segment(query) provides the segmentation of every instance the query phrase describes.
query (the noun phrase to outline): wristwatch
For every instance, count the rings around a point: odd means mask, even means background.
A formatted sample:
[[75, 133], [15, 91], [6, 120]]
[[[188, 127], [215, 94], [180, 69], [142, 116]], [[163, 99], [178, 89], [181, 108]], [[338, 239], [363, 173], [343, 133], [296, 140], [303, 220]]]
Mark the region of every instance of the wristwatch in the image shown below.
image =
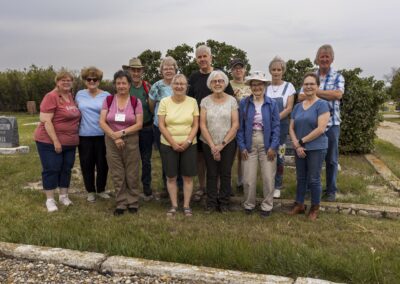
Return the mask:
[[190, 145], [192, 144], [192, 141], [189, 139], [188, 138], [186, 142]]
[[301, 138], [298, 142], [302, 148], [303, 146], [304, 148], [305, 144]]
[[224, 146], [226, 145], [226, 142], [223, 140], [221, 144]]
[[122, 130], [122, 137], [125, 137], [126, 135], [126, 134], [125, 130]]

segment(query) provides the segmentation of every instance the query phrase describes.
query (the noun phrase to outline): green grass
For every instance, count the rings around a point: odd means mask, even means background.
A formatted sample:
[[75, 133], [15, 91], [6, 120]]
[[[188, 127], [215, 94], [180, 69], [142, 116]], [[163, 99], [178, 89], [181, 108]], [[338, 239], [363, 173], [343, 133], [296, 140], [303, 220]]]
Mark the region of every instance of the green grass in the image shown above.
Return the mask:
[[[256, 214], [248, 216], [240, 212], [233, 212], [227, 215], [215, 214], [207, 215], [199, 205], [194, 205], [194, 218], [185, 218], [181, 213], [174, 219], [168, 219], [165, 214], [169, 206], [167, 202], [154, 202], [142, 204], [138, 216], [126, 215], [119, 218], [112, 216], [115, 201], [100, 201], [88, 205], [83, 194], [75, 194], [71, 196], [75, 206], [60, 209], [59, 213], [47, 214], [44, 204], [44, 197], [41, 192], [22, 189], [26, 183], [40, 180], [40, 163], [31, 137], [35, 126], [22, 126], [22, 124], [36, 120], [30, 116], [18, 115], [21, 143], [32, 147], [29, 155], [0, 156], [0, 241], [74, 249], [159, 260], [192, 264], [293, 277], [305, 276], [350, 283], [396, 283], [400, 276], [400, 221], [323, 213], [316, 222], [310, 222], [303, 216], [290, 217], [283, 213], [273, 213], [269, 219], [262, 219]], [[339, 176], [339, 188], [356, 201], [380, 202], [366, 189], [367, 185], [380, 185], [385, 184], [361, 156], [343, 156], [340, 161], [343, 169]], [[288, 198], [293, 198], [295, 187], [294, 169], [287, 169], [285, 177], [286, 190], [282, 193]], [[155, 153], [153, 160], [159, 171], [159, 158]], [[154, 173], [153, 185], [160, 184], [159, 177]]]
[[386, 121], [394, 122], [400, 124], [400, 117], [396, 118], [385, 118], [385, 122]]
[[391, 170], [396, 176], [400, 178], [400, 149], [396, 147], [391, 143], [380, 139], [376, 139], [375, 144], [375, 153]]

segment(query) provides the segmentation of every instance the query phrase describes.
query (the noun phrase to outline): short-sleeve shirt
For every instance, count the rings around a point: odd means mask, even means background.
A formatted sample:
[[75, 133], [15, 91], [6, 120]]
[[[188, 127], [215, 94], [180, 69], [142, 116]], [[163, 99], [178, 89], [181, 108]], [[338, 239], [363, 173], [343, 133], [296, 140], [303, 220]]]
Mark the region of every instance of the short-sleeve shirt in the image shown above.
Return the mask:
[[255, 113], [253, 121], [253, 130], [263, 130], [264, 127], [263, 126], [262, 114], [261, 110], [262, 108], [263, 102], [259, 103], [255, 103], [254, 101], [255, 107]]
[[130, 90], [130, 95], [135, 97], [141, 101], [143, 117], [143, 125], [145, 125], [151, 122], [152, 122], [153, 116], [150, 110], [148, 102], [148, 94], [146, 94], [146, 93], [142, 83], [139, 88], [136, 88], [132, 83]]
[[[303, 103], [297, 104], [292, 112], [291, 117], [294, 121], [294, 127], [295, 133], [297, 138], [300, 139], [307, 135], [311, 132], [318, 127], [318, 117], [323, 114], [329, 111], [329, 106], [327, 101], [319, 99], [305, 111], [303, 107]], [[305, 150], [319, 150], [328, 148], [328, 139], [324, 131], [324, 133], [315, 139], [309, 142], [305, 143]]]
[[233, 89], [234, 93], [234, 95], [239, 103], [242, 99], [251, 95], [251, 90], [249, 86], [244, 83], [237, 83], [233, 80], [231, 80], [230, 83]]
[[[44, 96], [40, 106], [40, 112], [45, 113], [53, 113], [54, 115], [52, 121], [56, 135], [61, 145], [70, 146], [79, 145], [79, 140], [78, 131], [81, 114], [74, 101], [72, 95], [69, 95], [69, 102], [67, 102], [61, 98], [55, 89]], [[43, 122], [41, 122], [36, 129], [34, 135], [35, 141], [52, 144], [54, 144], [47, 132]]]
[[[230, 129], [232, 125], [232, 111], [237, 110], [238, 106], [236, 99], [232, 96], [228, 96], [225, 102], [221, 104], [218, 104], [213, 101], [211, 94], [202, 100], [200, 106], [206, 110], [206, 120], [207, 128], [215, 145], [221, 144], [227, 133]], [[201, 135], [200, 140], [207, 144], [206, 139]]]
[[[292, 83], [288, 82], [284, 81], [281, 85], [277, 86], [268, 85], [266, 92], [267, 96], [273, 99], [279, 98], [282, 97], [283, 101], [283, 107], [285, 108], [287, 105], [288, 98], [296, 93], [296, 91]], [[287, 83], [288, 83], [286, 90], [285, 89], [285, 87]], [[283, 93], [284, 89], [286, 91], [283, 95]]]
[[[109, 108], [109, 110], [106, 98], [103, 103], [102, 110], [107, 110], [106, 122], [114, 132], [123, 130], [135, 124], [136, 122], [136, 115], [143, 114], [142, 105], [140, 100], [137, 100], [135, 111], [133, 111], [133, 107], [130, 98], [127, 102], [126, 106], [121, 106], [117, 107], [117, 100], [115, 96]], [[124, 114], [125, 116], [124, 121], [116, 121], [116, 114]]]
[[76, 96], [75, 99], [76, 104], [80, 111], [82, 116], [79, 129], [79, 136], [100, 136], [105, 135], [99, 124], [100, 113], [102, 108], [103, 103], [106, 97], [110, 95], [107, 91], [103, 91], [95, 96], [96, 97], [91, 96], [88, 90], [84, 89], [79, 91]]
[[[171, 96], [161, 99], [157, 114], [165, 116], [165, 124], [167, 129], [173, 138], [177, 143], [181, 143], [185, 141], [190, 133], [191, 132], [194, 119], [198, 119], [199, 111], [196, 100], [193, 98], [186, 96], [184, 101], [179, 103], [174, 102]], [[161, 137], [161, 143], [165, 145], [170, 145], [163, 135]], [[195, 136], [191, 144], [196, 144], [197, 141]]]
[[[154, 113], [157, 114], [158, 112], [159, 104], [161, 100], [163, 98], [171, 96], [173, 93], [172, 89], [170, 85], [165, 84], [164, 80], [160, 80], [155, 83], [152, 86], [149, 92], [149, 96], [151, 100], [155, 101], [155, 106]], [[158, 127], [158, 115], [154, 115], [154, 125]]]

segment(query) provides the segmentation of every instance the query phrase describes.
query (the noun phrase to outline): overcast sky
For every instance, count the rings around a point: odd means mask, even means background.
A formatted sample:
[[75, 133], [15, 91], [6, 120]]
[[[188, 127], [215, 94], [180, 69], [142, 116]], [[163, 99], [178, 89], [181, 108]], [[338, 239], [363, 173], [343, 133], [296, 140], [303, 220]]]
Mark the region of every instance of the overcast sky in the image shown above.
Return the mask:
[[133, 57], [148, 49], [161, 51], [164, 55], [167, 49], [186, 43], [193, 46], [198, 42], [212, 39], [233, 45], [246, 51], [253, 70], [266, 71], [269, 61], [277, 54], [286, 60], [291, 59], [298, 60], [306, 58], [313, 59], [317, 49], [321, 44], [329, 43], [333, 45], [335, 52], [334, 69], [361, 67], [366, 77], [372, 75], [381, 80], [384, 75], [390, 73], [391, 67], [400, 67], [400, 1], [392, 0], [371, 1], [351, 0], [320, 1], [316, 0], [282, 0], [278, 1], [246, 0], [200, 0], [196, 1], [182, 0], [159, 0], [155, 1], [121, 0], [108, 1], [104, 0], [71, 0], [67, 1], [47, 0], [0, 0], [0, 71], [7, 69], [22, 69], [33, 64], [44, 67], [52, 65], [58, 69], [62, 66], [78, 71], [84, 66], [95, 65], [104, 71], [106, 78], [111, 78], [112, 74]]

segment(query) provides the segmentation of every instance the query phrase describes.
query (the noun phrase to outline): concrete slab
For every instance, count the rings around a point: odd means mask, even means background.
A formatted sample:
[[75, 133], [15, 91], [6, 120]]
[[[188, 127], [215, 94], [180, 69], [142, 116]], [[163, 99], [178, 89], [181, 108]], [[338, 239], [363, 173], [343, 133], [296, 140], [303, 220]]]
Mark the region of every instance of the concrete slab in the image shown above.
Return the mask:
[[18, 147], [4, 148], [0, 148], [0, 154], [6, 154], [4, 155], [15, 154], [25, 154], [29, 153], [30, 149], [29, 146], [20, 146]]

